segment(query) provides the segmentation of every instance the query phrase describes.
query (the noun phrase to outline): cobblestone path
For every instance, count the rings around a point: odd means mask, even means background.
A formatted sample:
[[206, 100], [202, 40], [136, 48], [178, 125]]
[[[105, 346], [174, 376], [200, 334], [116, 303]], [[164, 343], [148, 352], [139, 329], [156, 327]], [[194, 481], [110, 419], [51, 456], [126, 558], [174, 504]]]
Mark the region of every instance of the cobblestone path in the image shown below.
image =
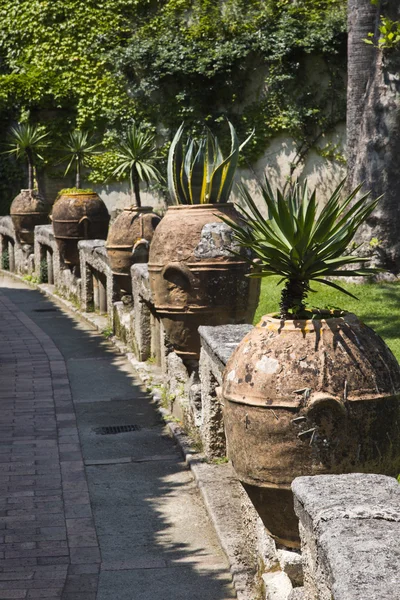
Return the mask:
[[[0, 284], [0, 599], [106, 600], [224, 600], [235, 597], [225, 559], [219, 548], [191, 476], [184, 465], [144, 393], [127, 378], [125, 359], [112, 350], [100, 348], [102, 337], [78, 328], [74, 320], [36, 292], [5, 279]], [[139, 424], [137, 433], [108, 436], [95, 435], [96, 427], [109, 423], [114, 424], [133, 420]]]

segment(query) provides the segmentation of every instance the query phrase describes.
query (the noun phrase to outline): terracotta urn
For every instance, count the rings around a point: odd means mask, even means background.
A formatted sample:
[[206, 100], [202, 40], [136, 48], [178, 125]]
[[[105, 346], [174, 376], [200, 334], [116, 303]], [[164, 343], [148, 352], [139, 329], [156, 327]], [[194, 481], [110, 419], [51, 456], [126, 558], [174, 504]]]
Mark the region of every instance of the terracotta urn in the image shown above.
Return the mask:
[[119, 283], [120, 289], [129, 293], [132, 291], [130, 269], [133, 264], [138, 263], [147, 263], [148, 261], [150, 243], [153, 237], [155, 230], [161, 219], [159, 216], [152, 212], [152, 207], [132, 207], [124, 208], [109, 228], [106, 246], [111, 268]]
[[50, 205], [45, 200], [39, 193], [31, 189], [23, 189], [14, 199], [10, 208], [10, 213], [15, 230], [17, 239], [20, 244], [34, 244], [34, 230], [35, 226], [39, 225], [48, 224], [49, 220]]
[[150, 247], [149, 264], [149, 277], [156, 310], [163, 323], [167, 339], [179, 356], [184, 360], [198, 360], [200, 349], [200, 338], [197, 330], [200, 325], [218, 325], [232, 323], [251, 323], [258, 303], [259, 293], [259, 280], [246, 277], [249, 272], [249, 263], [243, 258], [233, 255], [231, 249], [240, 253], [246, 252], [235, 243], [232, 229], [220, 220], [220, 216], [226, 217], [237, 222], [240, 218], [232, 204], [197, 204], [170, 207], [156, 230]]
[[267, 315], [239, 344], [226, 366], [223, 383], [224, 413], [228, 453], [239, 479], [243, 484], [269, 532], [282, 544], [293, 547], [299, 544], [298, 524], [294, 511], [290, 484], [296, 476], [358, 472], [378, 473], [397, 476], [400, 471], [400, 367], [390, 350], [379, 336], [351, 313], [338, 317], [311, 320], [283, 321]]
[[57, 199], [53, 206], [51, 218], [53, 223], [54, 235], [58, 245], [61, 257], [66, 265], [73, 266], [78, 266], [79, 262], [78, 241], [86, 239], [106, 239], [108, 230], [108, 226], [110, 217], [106, 206], [97, 193], [91, 192], [66, 192], [61, 194]]

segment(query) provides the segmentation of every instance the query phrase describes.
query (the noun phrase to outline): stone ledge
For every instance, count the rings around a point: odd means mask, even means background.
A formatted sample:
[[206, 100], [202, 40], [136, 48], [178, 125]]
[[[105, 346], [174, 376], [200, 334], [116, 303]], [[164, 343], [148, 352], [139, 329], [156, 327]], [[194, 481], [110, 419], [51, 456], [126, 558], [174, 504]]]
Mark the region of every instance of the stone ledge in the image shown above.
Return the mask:
[[0, 232], [1, 234], [6, 235], [14, 239], [15, 239], [15, 231], [11, 216], [7, 215], [9, 216], [6, 216], [0, 217]]
[[398, 541], [400, 534], [400, 487], [395, 479], [381, 475], [365, 474], [348, 474], [344, 475], [324, 475], [312, 477], [300, 477], [293, 482], [292, 487], [295, 497], [295, 509], [299, 518], [304, 562], [304, 600], [391, 600], [398, 597], [398, 575], [400, 568], [400, 549]]
[[237, 325], [204, 326], [198, 327], [202, 342], [202, 346], [210, 355], [214, 355], [219, 361], [224, 368], [231, 355], [237, 346], [249, 331], [253, 329], [253, 325], [247, 324], [241, 324]]
[[300, 503], [315, 525], [321, 522], [339, 518], [350, 519], [384, 519], [390, 521], [400, 522], [400, 486], [395, 479], [386, 476], [373, 474], [360, 474], [356, 473], [343, 475], [327, 475], [311, 477], [300, 477], [294, 480], [292, 487], [297, 503]]

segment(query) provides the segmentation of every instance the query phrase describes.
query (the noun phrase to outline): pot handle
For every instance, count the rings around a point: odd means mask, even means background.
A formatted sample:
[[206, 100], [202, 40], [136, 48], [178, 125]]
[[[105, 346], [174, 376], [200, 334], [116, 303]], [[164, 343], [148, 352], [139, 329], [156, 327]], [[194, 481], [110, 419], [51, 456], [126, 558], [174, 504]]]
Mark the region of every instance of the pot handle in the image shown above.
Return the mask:
[[344, 414], [346, 413], [346, 409], [341, 399], [337, 397], [327, 393], [320, 392], [312, 395], [308, 401], [306, 408], [306, 413], [311, 416], [311, 414], [323, 409], [327, 409]]
[[89, 232], [91, 221], [89, 217], [85, 215], [79, 220], [78, 225], [83, 231], [83, 235], [84, 239], [89, 239]]
[[149, 248], [149, 242], [143, 238], [139, 238], [135, 243], [133, 247], [131, 255], [132, 255], [132, 259], [134, 263], [144, 263], [148, 262]]
[[185, 290], [189, 290], [192, 284], [193, 276], [190, 270], [183, 264], [179, 262], [170, 262], [163, 268], [162, 273], [163, 278], [168, 281]]

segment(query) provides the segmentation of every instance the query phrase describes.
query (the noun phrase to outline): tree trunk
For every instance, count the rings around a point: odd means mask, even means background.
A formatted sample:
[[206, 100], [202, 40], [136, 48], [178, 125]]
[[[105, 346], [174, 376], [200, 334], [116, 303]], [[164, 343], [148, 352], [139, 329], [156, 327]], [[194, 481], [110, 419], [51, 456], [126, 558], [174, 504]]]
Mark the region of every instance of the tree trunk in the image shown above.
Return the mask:
[[80, 189], [81, 184], [80, 169], [80, 165], [79, 161], [77, 161], [76, 178], [75, 185], [77, 189]]
[[361, 123], [362, 119], [365, 96], [375, 52], [374, 47], [367, 44], [361, 40], [367, 38], [369, 32], [375, 32], [377, 7], [372, 5], [370, 0], [348, 0], [348, 64], [347, 109], [347, 139], [348, 153], [347, 157], [348, 171], [352, 173], [355, 161]]
[[135, 200], [134, 204], [137, 208], [141, 207], [140, 188], [140, 181], [138, 173], [135, 166], [134, 166], [131, 171], [131, 189], [133, 189]]
[[27, 151], [28, 172], [28, 189], [33, 191], [34, 187], [34, 178], [33, 167], [34, 169], [33, 163], [33, 159], [32, 155], [30, 151]]
[[[373, 237], [379, 240], [380, 261], [381, 265], [396, 274], [400, 273], [400, 78], [400, 45], [392, 49], [379, 50], [362, 42], [367, 27], [372, 32], [377, 33], [381, 15], [396, 21], [400, 20], [400, 3], [396, 0], [381, 1], [380, 6], [372, 6], [369, 0], [349, 0], [349, 20], [355, 22], [350, 24], [349, 53], [348, 58], [349, 72], [348, 119], [348, 148], [349, 184], [353, 187], [364, 180], [366, 189], [371, 190], [373, 197], [383, 196], [377, 208], [360, 231], [360, 239], [368, 243]], [[363, 29], [353, 23], [363, 23]]]

